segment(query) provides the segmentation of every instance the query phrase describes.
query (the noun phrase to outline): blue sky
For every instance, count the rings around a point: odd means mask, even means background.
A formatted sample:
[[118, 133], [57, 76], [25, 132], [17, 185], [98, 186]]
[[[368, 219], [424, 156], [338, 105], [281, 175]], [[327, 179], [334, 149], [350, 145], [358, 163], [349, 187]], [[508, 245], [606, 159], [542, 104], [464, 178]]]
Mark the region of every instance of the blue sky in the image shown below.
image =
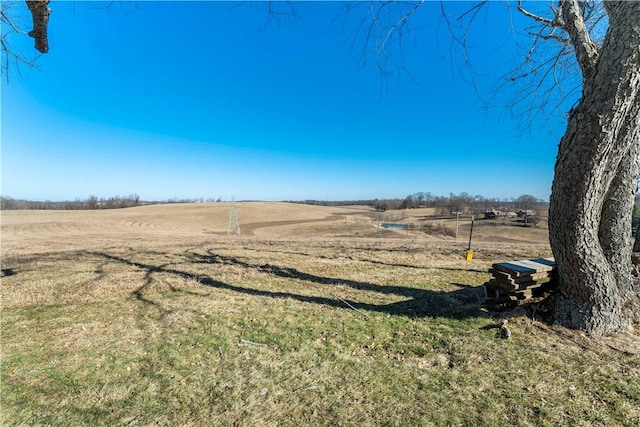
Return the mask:
[[[355, 31], [368, 6], [364, 2], [346, 15], [340, 2], [293, 2], [296, 15], [269, 19], [267, 2], [117, 2], [104, 9], [101, 3], [53, 2], [49, 31], [50, 52], [37, 58], [38, 69], [25, 69], [2, 82], [2, 195], [16, 198], [55, 200], [137, 194], [144, 200], [165, 200], [171, 198], [216, 198], [244, 200], [341, 200], [402, 197], [422, 190], [437, 196], [463, 192], [501, 198], [530, 194], [545, 199], [549, 196], [556, 150], [563, 128], [561, 108], [551, 116], [538, 115], [525, 125], [520, 118], [522, 112], [505, 107], [515, 94], [503, 90], [488, 109], [484, 107], [499, 79], [516, 64], [519, 17], [509, 15], [504, 5], [493, 4], [476, 22], [469, 36], [474, 75], [464, 70], [461, 50], [453, 48], [437, 2], [426, 4], [411, 17], [412, 32], [403, 40], [401, 53], [398, 44], [389, 44], [391, 58], [404, 64], [408, 73], [387, 66], [390, 76], [381, 76], [374, 55], [364, 61], [365, 40]], [[14, 46], [31, 56], [33, 39], [12, 37]], [[466, 10], [468, 3], [456, 2], [444, 4], [452, 15]], [[279, 11], [288, 11], [286, 3], [275, 3]]]

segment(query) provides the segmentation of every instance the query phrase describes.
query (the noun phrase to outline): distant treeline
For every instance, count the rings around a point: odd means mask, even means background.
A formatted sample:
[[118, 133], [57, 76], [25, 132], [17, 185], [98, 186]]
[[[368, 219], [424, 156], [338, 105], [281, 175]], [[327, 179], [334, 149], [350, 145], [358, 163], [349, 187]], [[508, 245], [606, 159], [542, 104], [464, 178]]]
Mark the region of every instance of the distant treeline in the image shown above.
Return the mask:
[[5, 210], [84, 210], [109, 209], [115, 209], [147, 205], [174, 203], [189, 203], [216, 202], [221, 202], [221, 198], [214, 199], [194, 198], [174, 198], [164, 201], [142, 201], [137, 194], [133, 194], [126, 196], [114, 196], [106, 198], [99, 198], [92, 195], [83, 200], [79, 199], [71, 201], [35, 201], [20, 199], [16, 199], [6, 196], [0, 196], [0, 209]]
[[[452, 193], [448, 196], [434, 196], [427, 192], [418, 192], [402, 198], [386, 199], [370, 199], [331, 201], [309, 200], [284, 202], [323, 206], [344, 206], [361, 205], [370, 206], [381, 212], [394, 209], [435, 208], [435, 215], [449, 215], [456, 212], [479, 215], [492, 211], [510, 212], [527, 211], [535, 211], [537, 215], [545, 217], [548, 210], [548, 202], [530, 195], [522, 195], [516, 198], [486, 198], [480, 195], [473, 196], [464, 192], [457, 195]], [[223, 198], [174, 198], [164, 201], [142, 201], [136, 193], [128, 196], [116, 196], [105, 198], [99, 198], [93, 195], [84, 200], [64, 201], [59, 202], [49, 201], [32, 201], [4, 196], [0, 196], [0, 209], [7, 210], [29, 209], [34, 210], [74, 210], [115, 209], [146, 205], [173, 203], [186, 203], [221, 202]], [[640, 193], [636, 198], [636, 206], [633, 217], [635, 229], [640, 226]]]
[[[448, 215], [455, 212], [478, 214], [493, 210], [507, 211], [532, 210], [546, 213], [548, 206], [548, 202], [529, 195], [506, 199], [488, 198], [478, 195], [473, 196], [464, 192], [457, 195], [452, 193], [448, 196], [434, 196], [427, 192], [419, 192], [402, 198], [388, 199], [372, 199], [329, 201], [309, 200], [287, 202], [324, 206], [339, 206], [362, 205], [370, 206], [379, 211], [425, 207], [436, 209], [436, 214], [443, 215]], [[36, 210], [79, 210], [114, 209], [156, 204], [179, 203], [221, 202], [222, 198], [174, 198], [163, 201], [142, 201], [136, 193], [126, 196], [114, 196], [106, 198], [102, 198], [92, 195], [85, 199], [76, 199], [72, 201], [37, 201], [18, 199], [6, 196], [0, 196], [0, 209], [7, 210], [27, 209]]]
[[338, 206], [361, 205], [371, 206], [379, 211], [398, 209], [429, 208], [435, 208], [435, 215], [449, 215], [455, 212], [459, 212], [467, 214], [483, 214], [489, 211], [536, 211], [540, 215], [546, 216], [548, 209], [548, 202], [530, 195], [522, 195], [516, 198], [499, 199], [495, 198], [486, 198], [480, 195], [471, 195], [465, 192], [456, 195], [452, 193], [448, 196], [435, 196], [428, 192], [418, 192], [402, 198], [390, 199], [370, 199], [346, 201], [325, 201], [309, 200], [293, 202], [325, 206]]
[[98, 209], [110, 209], [123, 208], [137, 206], [148, 203], [141, 202], [138, 194], [133, 194], [128, 196], [115, 196], [107, 198], [99, 198], [93, 195], [83, 200], [77, 199], [73, 201], [62, 201], [58, 202], [50, 201], [33, 201], [20, 199], [4, 196], [0, 197], [0, 208], [3, 210], [29, 209], [34, 210], [75, 210]]

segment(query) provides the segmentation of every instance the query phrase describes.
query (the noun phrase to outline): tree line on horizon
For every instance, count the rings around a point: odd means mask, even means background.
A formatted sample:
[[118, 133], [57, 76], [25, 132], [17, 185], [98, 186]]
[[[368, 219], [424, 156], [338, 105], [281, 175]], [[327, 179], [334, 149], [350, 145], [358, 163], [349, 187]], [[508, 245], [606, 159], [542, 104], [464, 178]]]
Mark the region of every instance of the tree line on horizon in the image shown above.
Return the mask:
[[[465, 214], [481, 215], [490, 211], [515, 212], [522, 210], [527, 211], [535, 211], [539, 216], [546, 217], [549, 205], [549, 201], [529, 195], [522, 195], [516, 198], [486, 198], [480, 195], [471, 195], [465, 192], [458, 194], [451, 193], [447, 196], [434, 196], [429, 192], [417, 192], [402, 198], [368, 199], [333, 201], [307, 200], [299, 201], [285, 200], [284, 202], [322, 206], [352, 206], [359, 205], [370, 206], [380, 212], [390, 210], [424, 208], [435, 208], [435, 215], [450, 215], [458, 212]], [[174, 203], [205, 203], [222, 202], [222, 198], [174, 198], [161, 201], [143, 201], [136, 193], [126, 196], [114, 196], [106, 198], [99, 198], [93, 195], [85, 199], [76, 199], [72, 201], [38, 201], [22, 199], [17, 199], [7, 196], [0, 196], [0, 210], [83, 210], [116, 209], [147, 205]], [[640, 228], [640, 192], [636, 196], [636, 204], [633, 214], [633, 230]]]
[[116, 209], [147, 205], [178, 203], [188, 203], [221, 202], [223, 198], [174, 198], [158, 201], [144, 201], [136, 194], [132, 194], [127, 196], [116, 196], [99, 198], [95, 195], [91, 195], [85, 199], [81, 199], [77, 198], [72, 201], [42, 201], [22, 199], [18, 199], [8, 196], [0, 196], [0, 210], [87, 210], [110, 209]]
[[151, 204], [154, 202], [143, 202], [137, 194], [133, 194], [126, 196], [114, 196], [106, 198], [102, 198], [92, 195], [83, 200], [77, 199], [70, 201], [37, 201], [21, 199], [17, 199], [7, 196], [0, 196], [0, 209], [5, 210], [86, 210], [109, 209], [114, 209], [138, 206], [145, 204]]
[[[447, 196], [434, 196], [429, 192], [418, 192], [402, 198], [369, 199], [324, 201], [314, 200], [284, 200], [284, 202], [322, 206], [340, 206], [363, 205], [372, 207], [379, 211], [420, 208], [437, 208], [438, 213], [444, 215], [454, 212], [475, 213], [483, 213], [492, 209], [511, 210], [546, 210], [549, 202], [529, 195], [523, 195], [516, 198], [486, 198], [480, 195], [473, 196], [465, 192], [458, 194], [451, 193]], [[9, 196], [0, 196], [0, 210], [79, 210], [116, 209], [146, 205], [172, 203], [202, 203], [221, 202], [223, 198], [173, 198], [161, 201], [143, 201], [136, 193], [126, 196], [115, 196], [102, 198], [92, 195], [85, 199], [77, 199], [70, 201], [42, 201], [13, 198]]]
[[389, 210], [423, 208], [435, 208], [438, 215], [449, 215], [456, 212], [468, 214], [482, 214], [486, 212], [495, 210], [504, 211], [511, 211], [528, 210], [537, 211], [545, 216], [548, 209], [549, 202], [531, 195], [522, 195], [516, 198], [487, 198], [481, 195], [471, 195], [465, 192], [458, 194], [451, 193], [447, 196], [435, 196], [428, 192], [417, 192], [402, 198], [370, 199], [343, 201], [319, 201], [315, 200], [295, 201], [289, 202], [325, 206], [336, 206], [363, 205], [370, 206], [381, 212]]

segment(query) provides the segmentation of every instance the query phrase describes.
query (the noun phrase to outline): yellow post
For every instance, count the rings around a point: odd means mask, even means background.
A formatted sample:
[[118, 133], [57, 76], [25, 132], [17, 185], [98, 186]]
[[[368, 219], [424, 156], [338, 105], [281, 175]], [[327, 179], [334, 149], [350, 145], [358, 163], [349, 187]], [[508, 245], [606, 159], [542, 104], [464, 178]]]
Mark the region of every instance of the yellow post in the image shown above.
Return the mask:
[[466, 260], [470, 262], [473, 258], [473, 252], [471, 249], [472, 236], [474, 225], [474, 216], [472, 216], [471, 221], [471, 225], [469, 241], [468, 249], [466, 253]]

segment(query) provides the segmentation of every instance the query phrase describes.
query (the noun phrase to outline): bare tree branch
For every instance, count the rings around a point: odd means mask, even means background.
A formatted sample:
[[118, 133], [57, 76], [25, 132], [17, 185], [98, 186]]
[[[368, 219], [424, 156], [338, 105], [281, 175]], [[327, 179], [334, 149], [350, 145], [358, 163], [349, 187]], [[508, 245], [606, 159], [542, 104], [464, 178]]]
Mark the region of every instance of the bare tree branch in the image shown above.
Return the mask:
[[[349, 28], [346, 38], [350, 40], [354, 52], [359, 50], [360, 66], [365, 67], [369, 61], [374, 62], [381, 77], [380, 82], [384, 93], [388, 84], [388, 77], [394, 75], [407, 77], [416, 82], [406, 64], [405, 48], [410, 38], [416, 38], [412, 24], [415, 20], [411, 19], [416, 13], [428, 1], [420, 0], [410, 2], [402, 1], [376, 1], [372, 0], [368, 2], [347, 2], [334, 20], [339, 17], [344, 20], [343, 30]], [[356, 16], [357, 20], [351, 20], [352, 16]], [[353, 13], [358, 8], [360, 13]]]
[[262, 31], [274, 23], [278, 26], [292, 26], [291, 21], [295, 22], [298, 18], [296, 10], [289, 0], [281, 1], [275, 1], [274, 0], [266, 2], [266, 6], [267, 20], [264, 24], [258, 31]]
[[560, 5], [564, 22], [564, 27], [570, 38], [576, 54], [576, 58], [583, 74], [583, 80], [592, 74], [598, 59], [599, 49], [592, 41], [584, 21], [584, 17], [581, 11], [579, 1], [577, 0], [562, 0]]
[[25, 66], [32, 69], [36, 64], [37, 55], [29, 58], [19, 51], [12, 48], [11, 43], [11, 37], [14, 35], [28, 35], [27, 31], [23, 29], [27, 24], [22, 21], [28, 19], [27, 15], [22, 14], [20, 9], [15, 2], [2, 2], [0, 10], [0, 22], [2, 23], [3, 31], [0, 35], [0, 49], [2, 52], [2, 60], [0, 72], [9, 81], [10, 73], [15, 72], [19, 75], [22, 75], [21, 68]]
[[2, 11], [0, 11], [1, 22], [9, 25], [15, 33], [22, 34], [26, 34], [26, 32], [18, 28], [13, 22], [13, 21], [4, 10], [4, 4], [3, 7]]
[[31, 12], [33, 20], [33, 29], [27, 34], [35, 39], [35, 48], [42, 53], [47, 53], [49, 49], [47, 28], [49, 19], [50, 11], [48, 7], [50, 0], [26, 0], [26, 4]]
[[394, 33], [399, 33], [401, 37], [402, 30], [411, 16], [424, 2], [424, 0], [420, 0], [403, 16], [396, 22], [389, 27], [384, 38], [381, 43], [380, 48], [380, 52], [384, 52], [387, 43]]
[[538, 22], [548, 26], [554, 27], [558, 27], [562, 28], [564, 27], [563, 23], [561, 19], [559, 10], [552, 7], [551, 9], [554, 15], [553, 19], [546, 18], [530, 12], [523, 7], [522, 0], [518, 0], [517, 8], [519, 12], [528, 17]]

